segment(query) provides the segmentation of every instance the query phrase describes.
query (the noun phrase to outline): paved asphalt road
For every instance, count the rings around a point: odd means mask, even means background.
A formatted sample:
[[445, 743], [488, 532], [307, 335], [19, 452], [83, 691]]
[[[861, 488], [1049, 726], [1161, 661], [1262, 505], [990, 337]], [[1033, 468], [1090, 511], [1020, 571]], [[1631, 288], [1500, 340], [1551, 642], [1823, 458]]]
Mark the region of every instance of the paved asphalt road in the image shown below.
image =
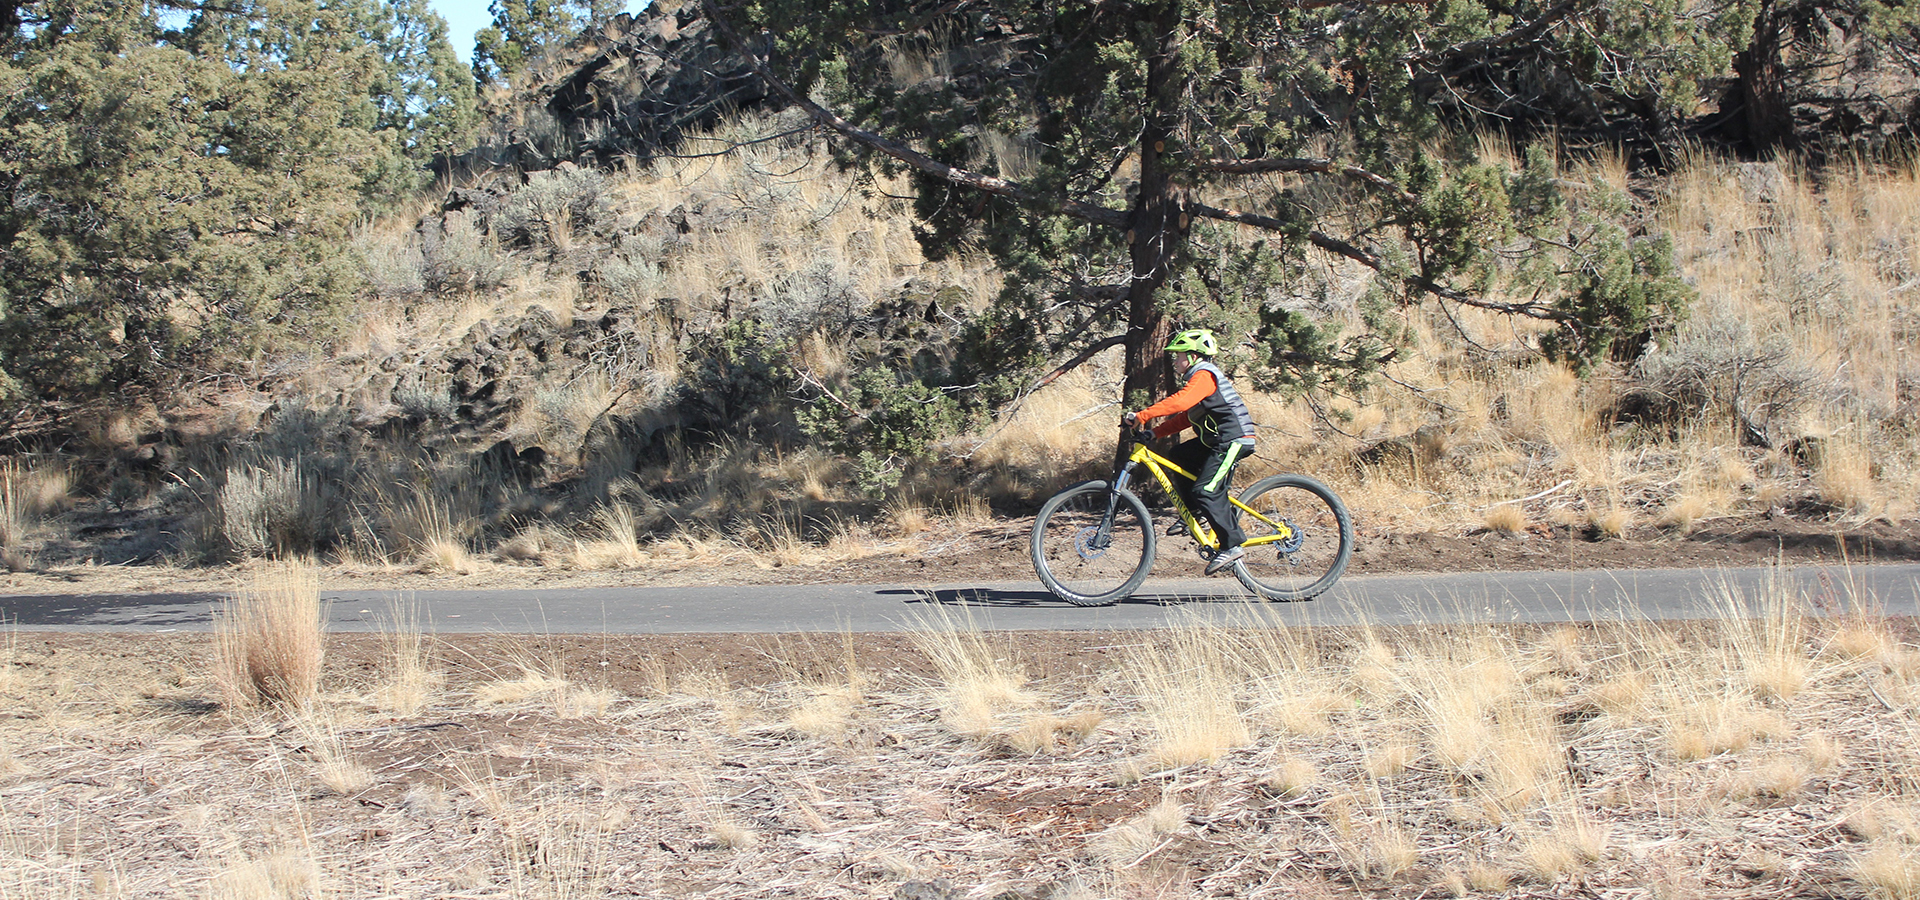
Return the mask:
[[[1860, 604], [1894, 616], [1920, 613], [1920, 565], [1866, 565], [1844, 568], [1670, 570], [1433, 574], [1345, 578], [1330, 594], [1307, 604], [1251, 604], [1233, 579], [1150, 581], [1134, 599], [1109, 607], [1078, 608], [1052, 597], [1037, 583], [757, 586], [431, 591], [323, 591], [332, 631], [378, 631], [410, 604], [418, 613], [419, 627], [433, 632], [634, 633], [893, 631], [943, 617], [956, 617], [982, 628], [1013, 630], [1137, 629], [1159, 627], [1195, 614], [1225, 621], [1254, 614], [1291, 625], [1323, 625], [1667, 619], [1712, 617], [1767, 596], [1769, 580], [1793, 579], [1797, 595], [1818, 611], [1843, 611]], [[126, 595], [0, 596], [0, 627], [22, 631], [93, 631], [158, 632], [210, 630], [221, 594], [132, 594]]]

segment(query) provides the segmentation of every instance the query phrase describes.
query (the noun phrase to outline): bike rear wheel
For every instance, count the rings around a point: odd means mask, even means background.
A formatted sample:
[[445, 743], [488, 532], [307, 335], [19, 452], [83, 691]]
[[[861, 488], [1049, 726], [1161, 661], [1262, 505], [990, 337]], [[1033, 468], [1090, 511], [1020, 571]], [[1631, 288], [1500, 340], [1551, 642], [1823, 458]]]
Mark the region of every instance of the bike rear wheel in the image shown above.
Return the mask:
[[[1303, 475], [1281, 474], [1260, 480], [1241, 494], [1240, 501], [1275, 523], [1284, 523], [1294, 536], [1285, 541], [1245, 547], [1245, 556], [1234, 565], [1234, 573], [1246, 588], [1268, 601], [1300, 601], [1313, 599], [1332, 587], [1349, 563], [1354, 541], [1351, 519], [1341, 500], [1321, 482]], [[1241, 524], [1249, 540], [1278, 533], [1277, 528], [1241, 512]]]
[[[1138, 497], [1123, 489], [1115, 491], [1105, 480], [1074, 485], [1049, 499], [1036, 516], [1031, 539], [1031, 556], [1039, 578], [1053, 594], [1076, 605], [1091, 606], [1111, 604], [1131, 595], [1147, 577], [1155, 554], [1156, 538], [1146, 507]], [[1106, 520], [1111, 498], [1112, 520]]]

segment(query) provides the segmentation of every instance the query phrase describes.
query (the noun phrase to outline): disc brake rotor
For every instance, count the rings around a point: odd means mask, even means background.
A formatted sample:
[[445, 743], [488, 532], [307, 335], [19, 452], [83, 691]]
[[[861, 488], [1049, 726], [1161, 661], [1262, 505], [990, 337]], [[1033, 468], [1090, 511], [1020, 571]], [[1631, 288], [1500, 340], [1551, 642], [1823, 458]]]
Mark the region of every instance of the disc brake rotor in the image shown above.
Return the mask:
[[1283, 541], [1275, 543], [1282, 554], [1292, 554], [1298, 551], [1303, 544], [1306, 536], [1305, 530], [1291, 521], [1282, 519], [1282, 522], [1290, 533], [1290, 537]]
[[1074, 545], [1077, 553], [1084, 560], [1093, 560], [1102, 557], [1111, 544], [1111, 537], [1101, 538], [1099, 526], [1090, 526], [1080, 530], [1076, 535]]

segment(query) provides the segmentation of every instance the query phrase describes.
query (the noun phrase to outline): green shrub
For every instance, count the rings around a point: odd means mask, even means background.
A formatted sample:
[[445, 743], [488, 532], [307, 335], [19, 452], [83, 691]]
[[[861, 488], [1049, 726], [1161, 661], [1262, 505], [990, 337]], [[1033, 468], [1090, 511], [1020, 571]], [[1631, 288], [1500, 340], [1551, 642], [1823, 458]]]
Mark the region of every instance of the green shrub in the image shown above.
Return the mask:
[[491, 236], [481, 229], [472, 216], [461, 210], [447, 215], [437, 226], [431, 223], [421, 229], [421, 250], [424, 262], [424, 274], [427, 285], [437, 292], [465, 292], [489, 290], [505, 285], [510, 269], [509, 263], [498, 256]]
[[786, 345], [772, 343], [767, 329], [757, 319], [731, 321], [719, 330], [694, 337], [681, 362], [681, 383], [673, 404], [682, 428], [713, 437], [727, 435], [745, 438], [779, 438], [778, 429], [790, 418], [787, 410], [791, 403], [787, 393], [795, 377], [786, 360]]

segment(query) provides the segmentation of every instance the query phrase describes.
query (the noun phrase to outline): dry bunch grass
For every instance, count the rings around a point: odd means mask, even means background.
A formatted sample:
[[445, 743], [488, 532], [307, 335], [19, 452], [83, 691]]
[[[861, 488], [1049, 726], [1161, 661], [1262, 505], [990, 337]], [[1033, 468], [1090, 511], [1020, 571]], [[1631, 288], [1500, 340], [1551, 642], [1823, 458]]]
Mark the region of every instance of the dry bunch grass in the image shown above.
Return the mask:
[[[933, 614], [905, 641], [849, 636], [805, 662], [798, 647], [740, 648], [728, 673], [667, 653], [629, 652], [611, 637], [467, 640], [431, 701], [408, 716], [378, 699], [392, 642], [370, 635], [342, 691], [316, 695], [288, 729], [192, 702], [220, 689], [204, 659], [225, 650], [181, 640], [71, 639], [56, 653], [24, 640], [10, 645], [0, 742], [20, 763], [0, 773], [0, 888], [17, 897], [88, 895], [98, 872], [114, 893], [579, 896], [888, 895], [903, 881], [945, 877], [965, 893], [1077, 896], [1396, 896], [1520, 891], [1542, 899], [1653, 891], [1702, 896], [1912, 896], [1919, 829], [1911, 773], [1920, 765], [1909, 714], [1920, 695], [1913, 631], [1833, 584], [1844, 617], [1806, 620], [1803, 588], [1784, 577], [1727, 606], [1720, 620], [1666, 625], [1630, 622], [1551, 627], [1279, 628], [1252, 616], [1223, 624], [1181, 618], [1159, 633], [1017, 636], [984, 632], [957, 611]], [[604, 684], [599, 701], [561, 700], [582, 684]], [[1046, 646], [1069, 651], [1076, 665], [1049, 666]], [[137, 773], [166, 771], [165, 791]]]
[[378, 705], [385, 710], [399, 716], [412, 716], [432, 702], [446, 683], [436, 647], [421, 630], [419, 605], [411, 600], [401, 600], [391, 609], [383, 623], [381, 632], [388, 669], [387, 681], [378, 687], [375, 695]]
[[[1920, 478], [1920, 443], [1908, 418], [1894, 415], [1903, 365], [1896, 336], [1916, 314], [1908, 273], [1919, 271], [1920, 166], [1837, 166], [1817, 178], [1790, 165], [1741, 164], [1702, 155], [1689, 159], [1651, 213], [1674, 242], [1682, 274], [1700, 289], [1694, 312], [1636, 367], [1602, 367], [1588, 378], [1546, 361], [1493, 365], [1475, 346], [1520, 359], [1537, 327], [1467, 310], [1412, 313], [1408, 323], [1415, 347], [1388, 367], [1395, 383], [1356, 401], [1291, 399], [1242, 389], [1264, 430], [1261, 456], [1247, 464], [1248, 479], [1277, 467], [1316, 475], [1340, 491], [1366, 532], [1487, 529], [1518, 534], [1543, 522], [1615, 539], [1638, 536], [1651, 527], [1686, 534], [1720, 519], [1759, 512], [1803, 498], [1826, 506], [1847, 523], [1909, 514]], [[1112, 366], [1095, 363], [1034, 393], [973, 457], [1058, 471], [1062, 461], [1103, 460], [1109, 449], [1117, 379]], [[1568, 183], [1624, 184], [1624, 165], [1615, 154], [1563, 163]], [[1621, 415], [1648, 389], [1679, 402], [1671, 421]], [[1792, 452], [1749, 447], [1753, 428], [1778, 447]], [[1338, 266], [1327, 277], [1338, 294]]]
[[296, 563], [270, 565], [256, 572], [249, 588], [227, 599], [217, 620], [217, 670], [222, 693], [229, 702], [247, 707], [262, 702], [302, 709], [318, 698], [325, 648], [323, 639], [324, 619], [320, 603], [318, 575], [312, 567]]

